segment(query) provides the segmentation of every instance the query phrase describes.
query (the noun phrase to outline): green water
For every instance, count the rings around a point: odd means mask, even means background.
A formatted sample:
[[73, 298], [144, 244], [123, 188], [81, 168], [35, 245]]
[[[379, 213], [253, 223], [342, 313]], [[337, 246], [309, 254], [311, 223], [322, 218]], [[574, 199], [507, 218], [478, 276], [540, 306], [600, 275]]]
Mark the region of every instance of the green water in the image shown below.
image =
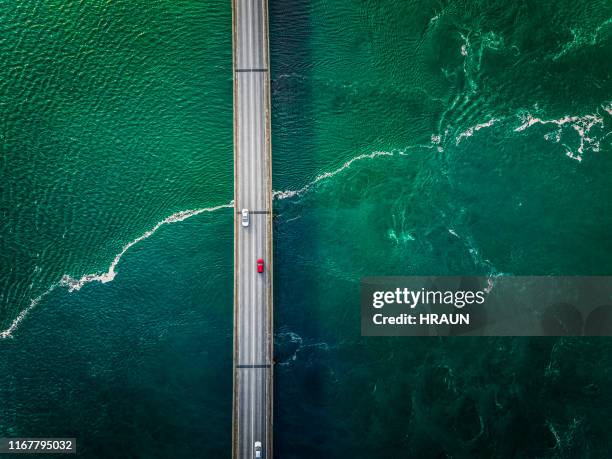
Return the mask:
[[[286, 17], [287, 2], [272, 9], [272, 35], [284, 38], [271, 47], [275, 72], [274, 140], [276, 184], [293, 189], [301, 174], [279, 175], [285, 151], [310, 177], [342, 167], [348, 159], [381, 151], [380, 156], [360, 158], [332, 178], [322, 180], [303, 194], [277, 203], [281, 218], [276, 231], [275, 298], [277, 333], [277, 440], [283, 457], [607, 457], [611, 451], [608, 417], [600, 413], [610, 408], [610, 344], [605, 340], [558, 339], [389, 339], [360, 337], [358, 279], [367, 275], [498, 273], [527, 274], [610, 274], [612, 267], [610, 156], [612, 41], [611, 7], [610, 3], [422, 2], [318, 2], [300, 2], [302, 10]], [[302, 14], [299, 39], [286, 54], [282, 49], [294, 34], [290, 26]], [[530, 115], [543, 121], [527, 127]]]
[[[361, 339], [358, 282], [365, 275], [456, 274], [611, 274], [612, 5], [608, 2], [524, 2], [304, 1], [270, 1], [275, 209], [275, 323], [276, 331], [275, 450], [278, 457], [607, 457], [612, 448], [609, 432], [611, 346], [606, 339]], [[2, 227], [0, 286], [1, 327], [13, 334], [0, 342], [0, 436], [77, 436], [84, 457], [228, 457], [231, 443], [232, 213], [229, 208], [207, 211], [232, 199], [231, 7], [227, 2], [0, 2], [0, 128]]]
[[176, 2], [16, 2], [0, 2], [3, 65], [0, 70], [2, 135], [2, 272], [0, 282], [3, 324], [64, 274], [78, 275], [105, 270], [121, 247], [175, 211], [226, 203], [232, 198], [231, 12], [224, 3]]

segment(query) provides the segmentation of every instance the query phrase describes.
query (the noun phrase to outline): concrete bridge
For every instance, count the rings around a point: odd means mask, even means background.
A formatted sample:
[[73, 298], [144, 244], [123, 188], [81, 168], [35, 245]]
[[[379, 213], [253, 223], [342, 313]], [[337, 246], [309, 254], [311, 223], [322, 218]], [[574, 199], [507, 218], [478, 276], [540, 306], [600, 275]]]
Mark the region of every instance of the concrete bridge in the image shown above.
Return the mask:
[[[270, 94], [268, 32], [268, 0], [233, 0], [234, 141], [234, 195], [235, 207], [234, 230], [234, 343], [233, 386], [233, 439], [232, 454], [234, 459], [256, 457], [256, 449], [262, 458], [272, 458], [273, 373], [272, 230], [272, 193], [270, 119]], [[249, 209], [248, 226], [242, 226], [241, 209]], [[263, 259], [263, 272], [259, 272], [258, 262]]]

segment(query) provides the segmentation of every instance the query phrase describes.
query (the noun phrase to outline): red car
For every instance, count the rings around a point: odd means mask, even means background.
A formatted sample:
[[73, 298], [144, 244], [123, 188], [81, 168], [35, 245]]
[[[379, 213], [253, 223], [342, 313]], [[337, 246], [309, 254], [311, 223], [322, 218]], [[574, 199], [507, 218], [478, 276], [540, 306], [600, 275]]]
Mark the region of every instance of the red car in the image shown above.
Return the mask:
[[264, 260], [261, 258], [257, 260], [257, 272], [259, 273], [263, 273], [264, 271]]

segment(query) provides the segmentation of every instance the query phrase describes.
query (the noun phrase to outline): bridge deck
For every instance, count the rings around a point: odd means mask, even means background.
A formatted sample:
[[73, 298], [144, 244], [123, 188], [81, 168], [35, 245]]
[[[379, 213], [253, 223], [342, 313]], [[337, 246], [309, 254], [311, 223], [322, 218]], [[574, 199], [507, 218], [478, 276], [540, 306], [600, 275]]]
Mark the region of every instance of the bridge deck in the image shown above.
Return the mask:
[[[262, 457], [272, 458], [272, 399], [273, 376], [272, 353], [273, 346], [272, 293], [272, 194], [270, 128], [270, 102], [267, 0], [233, 0], [234, 123], [234, 192], [235, 196], [234, 247], [234, 370], [233, 419], [233, 455], [234, 459], [254, 457], [254, 444], [258, 441], [262, 443]], [[244, 228], [240, 222], [240, 211], [244, 208], [250, 209], [250, 225]], [[256, 260], [263, 257], [265, 265], [264, 273], [257, 273]]]

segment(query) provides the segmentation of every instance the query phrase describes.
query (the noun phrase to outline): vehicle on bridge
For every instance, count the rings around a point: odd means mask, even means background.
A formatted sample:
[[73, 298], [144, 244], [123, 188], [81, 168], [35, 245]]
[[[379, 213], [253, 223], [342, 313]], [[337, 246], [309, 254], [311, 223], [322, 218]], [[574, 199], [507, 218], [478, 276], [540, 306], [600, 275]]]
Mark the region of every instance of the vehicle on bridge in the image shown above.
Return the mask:
[[248, 227], [249, 225], [249, 210], [245, 208], [246, 209], [242, 209], [241, 214], [241, 223], [243, 227]]
[[262, 454], [262, 444], [260, 441], [256, 441], [254, 445], [255, 457], [256, 458], [260, 458], [262, 457], [261, 452]]
[[257, 272], [259, 273], [263, 273], [264, 271], [264, 260], [261, 258], [257, 260]]

